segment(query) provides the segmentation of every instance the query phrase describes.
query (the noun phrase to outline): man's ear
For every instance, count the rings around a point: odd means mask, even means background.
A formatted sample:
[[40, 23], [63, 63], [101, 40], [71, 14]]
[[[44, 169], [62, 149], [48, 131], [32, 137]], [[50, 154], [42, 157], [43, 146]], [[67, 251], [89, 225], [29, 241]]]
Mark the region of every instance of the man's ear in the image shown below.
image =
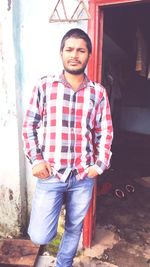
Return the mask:
[[88, 58], [87, 63], [87, 65], [91, 57], [91, 54], [88, 54]]
[[91, 57], [91, 53], [89, 53], [89, 60]]

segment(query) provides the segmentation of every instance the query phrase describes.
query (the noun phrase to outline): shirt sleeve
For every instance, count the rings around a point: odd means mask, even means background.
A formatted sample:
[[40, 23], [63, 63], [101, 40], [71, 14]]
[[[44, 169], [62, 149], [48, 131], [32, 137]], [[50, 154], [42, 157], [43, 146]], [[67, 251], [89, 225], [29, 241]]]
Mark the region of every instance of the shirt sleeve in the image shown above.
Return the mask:
[[111, 154], [112, 156], [111, 148], [113, 137], [113, 128], [111, 114], [109, 102], [106, 90], [102, 86], [103, 90], [103, 96], [102, 96], [98, 106], [97, 105], [96, 121], [94, 130], [94, 134], [95, 154], [95, 164], [94, 166], [98, 173], [101, 174], [105, 171], [104, 170], [109, 168], [110, 164]]
[[39, 129], [42, 122], [43, 112], [43, 93], [41, 89], [42, 87], [40, 83], [38, 83], [33, 89], [29, 104], [24, 118], [22, 132], [23, 137], [24, 147], [25, 154], [31, 163], [38, 161], [43, 161], [43, 157], [39, 140], [39, 134], [38, 129]]

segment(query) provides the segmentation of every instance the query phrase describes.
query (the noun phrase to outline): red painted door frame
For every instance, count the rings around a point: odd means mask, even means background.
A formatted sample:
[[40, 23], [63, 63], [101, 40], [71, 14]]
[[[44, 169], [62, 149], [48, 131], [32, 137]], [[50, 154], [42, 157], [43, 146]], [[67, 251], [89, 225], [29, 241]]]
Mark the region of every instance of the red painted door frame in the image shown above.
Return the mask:
[[[91, 19], [89, 20], [88, 27], [88, 33], [91, 38], [92, 42], [93, 50], [92, 55], [89, 61], [88, 68], [88, 75], [90, 79], [97, 82], [101, 82], [102, 64], [102, 57], [103, 23], [103, 17], [104, 19], [103, 7], [110, 6], [120, 5], [148, 3], [150, 3], [150, 1], [148, 0], [89, 0], [89, 12], [91, 15]], [[83, 247], [86, 248], [91, 247], [91, 243], [94, 236], [96, 220], [96, 204], [97, 186], [95, 185], [93, 192], [93, 196], [91, 202], [88, 212], [84, 220], [83, 229]]]

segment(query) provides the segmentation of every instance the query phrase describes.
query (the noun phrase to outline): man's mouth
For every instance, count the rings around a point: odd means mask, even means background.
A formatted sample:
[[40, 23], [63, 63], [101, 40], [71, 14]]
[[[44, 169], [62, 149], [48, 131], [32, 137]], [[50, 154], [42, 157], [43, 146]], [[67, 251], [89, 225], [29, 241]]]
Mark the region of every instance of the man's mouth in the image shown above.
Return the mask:
[[76, 65], [80, 64], [80, 61], [77, 61], [71, 60], [67, 62], [71, 65]]

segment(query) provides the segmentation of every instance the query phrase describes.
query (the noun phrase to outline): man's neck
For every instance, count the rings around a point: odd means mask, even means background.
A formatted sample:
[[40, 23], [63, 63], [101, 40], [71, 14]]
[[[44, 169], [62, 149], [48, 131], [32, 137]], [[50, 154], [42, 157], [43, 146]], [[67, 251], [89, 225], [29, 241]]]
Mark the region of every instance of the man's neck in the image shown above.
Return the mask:
[[79, 87], [80, 85], [83, 81], [85, 76], [84, 73], [76, 75], [75, 74], [71, 74], [65, 71], [64, 74], [65, 78], [70, 85], [71, 85], [73, 90], [76, 91]]

